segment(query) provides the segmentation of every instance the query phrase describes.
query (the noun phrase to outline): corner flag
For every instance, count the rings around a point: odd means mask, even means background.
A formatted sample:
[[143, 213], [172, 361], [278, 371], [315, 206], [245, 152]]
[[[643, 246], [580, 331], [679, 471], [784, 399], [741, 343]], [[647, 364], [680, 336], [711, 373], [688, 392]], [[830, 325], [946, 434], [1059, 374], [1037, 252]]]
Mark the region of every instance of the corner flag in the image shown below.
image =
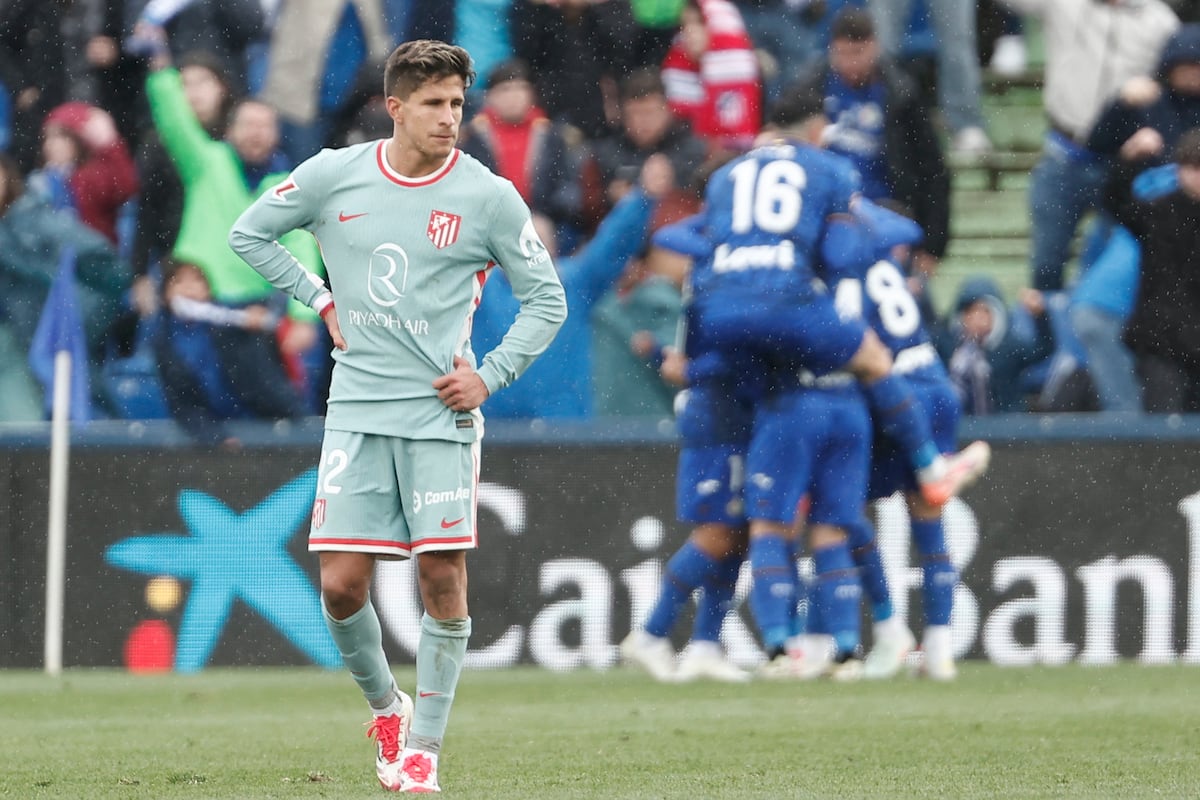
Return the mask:
[[51, 413], [53, 406], [56, 355], [63, 352], [69, 354], [72, 366], [69, 372], [70, 389], [69, 414], [73, 422], [87, 422], [91, 417], [91, 399], [88, 377], [88, 358], [82, 317], [76, 289], [75, 268], [76, 255], [72, 247], [64, 247], [60, 255], [58, 271], [53, 281], [34, 334], [29, 354], [29, 366], [46, 391], [46, 410]]

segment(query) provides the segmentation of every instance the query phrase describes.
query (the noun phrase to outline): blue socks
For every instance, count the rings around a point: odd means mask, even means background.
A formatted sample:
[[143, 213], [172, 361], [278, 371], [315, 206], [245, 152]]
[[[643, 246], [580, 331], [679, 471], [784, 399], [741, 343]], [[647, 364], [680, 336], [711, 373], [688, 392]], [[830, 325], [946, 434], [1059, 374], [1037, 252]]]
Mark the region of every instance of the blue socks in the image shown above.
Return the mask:
[[871, 603], [873, 621], [880, 622], [893, 616], [893, 606], [889, 587], [876, 541], [876, 533], [870, 522], [865, 517], [861, 517], [846, 528], [848, 535], [848, 544], [851, 549], [853, 560], [859, 569], [862, 587]]
[[923, 577], [922, 588], [923, 605], [926, 625], [949, 625], [952, 608], [954, 591], [958, 581], [958, 575], [946, 550], [943, 524], [940, 517], [932, 520], [911, 519], [911, 527], [914, 544], [922, 562]]
[[705, 582], [697, 605], [692, 636], [692, 640], [717, 642], [725, 617], [732, 606], [741, 566], [744, 561], [744, 555], [737, 554], [715, 562], [713, 571]]
[[796, 636], [804, 634], [807, 630], [809, 625], [809, 616], [813, 614], [813, 583], [800, 571], [801, 539], [794, 539], [789, 541], [789, 557], [794, 569], [797, 600], [793, 605], [790, 621], [790, 636]]
[[684, 604], [689, 601], [692, 592], [717, 570], [718, 562], [702, 551], [689, 539], [668, 561], [661, 581], [659, 597], [644, 625], [644, 630], [653, 636], [666, 637], [673, 628]]
[[791, 559], [792, 550], [789, 542], [781, 536], [768, 535], [752, 537], [748, 546], [753, 575], [753, 582], [749, 598], [750, 609], [758, 627], [764, 646], [768, 653], [783, 648], [792, 631], [792, 622], [797, 601], [796, 568]]
[[861, 620], [860, 603], [862, 591], [857, 571], [846, 541], [814, 550], [813, 555], [816, 574], [816, 605], [818, 612], [829, 632], [834, 638], [839, 655], [853, 652], [861, 644]]
[[925, 411], [918, 401], [905, 379], [895, 375], [889, 375], [880, 380], [863, 387], [875, 421], [888, 438], [896, 442], [907, 455], [914, 469], [924, 469], [932, 464], [941, 454], [933, 441], [931, 427]]
[[369, 703], [376, 705], [391, 694], [394, 681], [382, 644], [382, 631], [376, 611], [368, 597], [363, 607], [342, 621], [332, 618], [322, 601], [322, 610], [326, 625], [345, 664]]

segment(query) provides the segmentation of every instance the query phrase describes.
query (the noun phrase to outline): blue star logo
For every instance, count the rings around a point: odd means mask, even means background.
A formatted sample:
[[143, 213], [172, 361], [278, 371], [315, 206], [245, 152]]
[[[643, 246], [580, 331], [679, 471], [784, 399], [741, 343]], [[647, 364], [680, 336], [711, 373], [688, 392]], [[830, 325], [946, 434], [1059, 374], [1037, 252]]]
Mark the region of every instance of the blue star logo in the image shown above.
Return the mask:
[[257, 505], [240, 514], [210, 495], [190, 489], [180, 492], [177, 506], [190, 534], [164, 533], [133, 537], [114, 544], [106, 550], [106, 562], [116, 567], [151, 575], [170, 575], [191, 584], [178, 635], [175, 667], [178, 672], [197, 672], [206, 665], [227, 621], [234, 601], [240, 599], [266, 620], [317, 665], [337, 669], [343, 664], [324, 622], [318, 595], [310, 580], [285, 548], [298, 526], [308, 518], [315, 493], [317, 470], [313, 468], [281, 487]]

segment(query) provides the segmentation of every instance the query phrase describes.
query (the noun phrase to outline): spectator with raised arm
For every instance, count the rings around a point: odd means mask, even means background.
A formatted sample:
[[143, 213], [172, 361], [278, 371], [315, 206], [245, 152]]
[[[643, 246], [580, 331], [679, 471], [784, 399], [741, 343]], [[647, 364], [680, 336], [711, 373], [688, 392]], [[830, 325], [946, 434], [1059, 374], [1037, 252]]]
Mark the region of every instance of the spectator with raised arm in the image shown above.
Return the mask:
[[85, 224], [101, 233], [114, 245], [118, 243], [117, 221], [119, 209], [135, 195], [139, 187], [135, 164], [127, 145], [117, 131], [113, 118], [105, 110], [74, 100], [55, 108], [47, 117], [43, 127], [41, 168], [30, 176], [30, 186], [41, 193], [57, 207], [73, 210]]
[[[591, 310], [618, 280], [629, 261], [641, 248], [655, 209], [672, 187], [672, 168], [666, 156], [656, 155], [646, 161], [637, 184], [611, 211], [588, 244], [575, 253], [555, 260], [571, 313], [552, 344], [520, 380], [487, 400], [488, 418], [587, 418], [593, 415]], [[472, 331], [472, 348], [477, 352], [488, 352], [500, 342], [520, 307], [502, 270], [493, 272], [475, 314]]]
[[1138, 294], [1125, 330], [1125, 340], [1133, 353], [1141, 385], [1143, 408], [1150, 413], [1191, 413], [1200, 411], [1200, 324], [1195, 313], [1200, 304], [1200, 180], [1200, 127], [1183, 134], [1174, 150], [1176, 189], [1151, 200], [1137, 200], [1131, 173], [1125, 172], [1114, 182], [1112, 208], [1118, 222], [1135, 236], [1141, 249], [1141, 259]]
[[1101, 157], [1087, 147], [1088, 137], [1102, 110], [1131, 78], [1150, 75], [1154, 71], [1165, 43], [1178, 26], [1176, 15], [1160, 0], [1000, 0], [1014, 12], [1041, 17], [1046, 58], [1043, 103], [1049, 128], [1041, 157], [1031, 175], [1029, 193], [1031, 216], [1031, 286], [1044, 292], [1064, 289], [1064, 273], [1078, 224], [1087, 212], [1099, 207], [1108, 168]]
[[126, 23], [129, 34], [123, 43], [128, 53], [145, 56], [158, 52], [165, 45], [171, 58], [178, 60], [190, 52], [201, 50], [211, 53], [221, 64], [240, 94], [250, 90], [250, 51], [253, 44], [263, 42], [267, 33], [264, 5], [258, 0], [129, 0], [125, 6]]
[[[155, 273], [159, 261], [171, 254], [178, 236], [183, 212], [184, 189], [176, 167], [156, 131], [151, 128], [142, 135], [137, 155], [137, 166], [141, 181], [135, 236], [130, 258], [133, 273], [132, 302], [139, 315], [147, 318], [157, 310], [159, 290]], [[237, 98], [219, 60], [202, 50], [186, 54], [177, 64], [187, 103], [200, 125], [212, 139], [224, 139], [229, 113]]]
[[[209, 283], [215, 302], [233, 307], [270, 303], [278, 293], [267, 280], [249, 267], [226, 245], [228, 230], [255, 198], [267, 191], [286, 191], [287, 163], [278, 151], [279, 131], [276, 110], [261, 101], [245, 99], [235, 104], [224, 139], [214, 139], [201, 123], [188, 102], [180, 71], [171, 66], [165, 49], [155, 54], [146, 89], [156, 130], [179, 173], [185, 193], [179, 233], [171, 253], [174, 260], [199, 266]], [[279, 337], [283, 359], [297, 371], [304, 355], [318, 343], [317, 314], [293, 299]], [[292, 231], [281, 242], [307, 269], [323, 275], [323, 266], [315, 239], [304, 231]], [[257, 360], [255, 351], [227, 355]], [[264, 362], [257, 367], [266, 375], [273, 366]]]

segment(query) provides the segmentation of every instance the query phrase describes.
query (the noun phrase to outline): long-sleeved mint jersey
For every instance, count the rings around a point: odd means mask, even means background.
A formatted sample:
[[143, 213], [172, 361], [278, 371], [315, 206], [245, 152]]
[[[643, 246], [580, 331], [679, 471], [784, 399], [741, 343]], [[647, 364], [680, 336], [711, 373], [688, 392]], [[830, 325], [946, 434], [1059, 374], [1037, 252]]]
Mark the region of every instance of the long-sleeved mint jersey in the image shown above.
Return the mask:
[[310, 307], [327, 292], [321, 279], [304, 269], [276, 240], [297, 227], [310, 231], [319, 242], [347, 351], [336, 350], [325, 428], [410, 438], [472, 442], [482, 435], [482, 414], [452, 412], [437, 397], [432, 380], [451, 371], [456, 354], [476, 363], [469, 343], [472, 318], [491, 268], [502, 267], [522, 305], [503, 342], [485, 356], [477, 371], [492, 394], [513, 382], [551, 342], [566, 316], [565, 295], [550, 256], [534, 230], [529, 210], [512, 185], [457, 149], [433, 174], [413, 179], [398, 174], [386, 161], [387, 139], [319, 153], [298, 166], [287, 179], [260, 197], [235, 223], [228, 244], [271, 283]]

